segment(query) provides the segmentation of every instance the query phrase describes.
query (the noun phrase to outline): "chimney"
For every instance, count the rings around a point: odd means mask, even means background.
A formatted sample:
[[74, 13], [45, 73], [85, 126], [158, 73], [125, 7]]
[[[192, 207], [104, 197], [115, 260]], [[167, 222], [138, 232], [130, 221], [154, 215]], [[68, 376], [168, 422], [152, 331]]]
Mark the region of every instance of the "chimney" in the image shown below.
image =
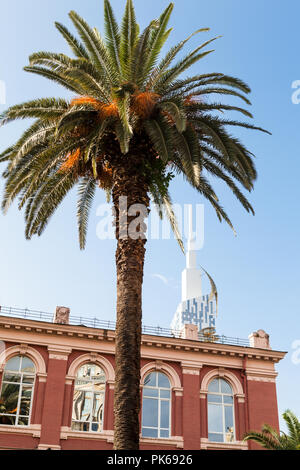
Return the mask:
[[182, 329], [181, 332], [181, 337], [185, 339], [197, 341], [199, 340], [198, 335], [198, 329], [196, 325], [192, 324], [185, 324]]
[[262, 349], [271, 349], [269, 341], [269, 336], [265, 331], [260, 329], [256, 332], [253, 332], [250, 336], [249, 334], [250, 347]]
[[53, 322], [53, 323], [67, 325], [69, 324], [70, 309], [66, 307], [64, 307], [58, 306], [57, 308], [56, 306], [56, 311], [54, 315]]

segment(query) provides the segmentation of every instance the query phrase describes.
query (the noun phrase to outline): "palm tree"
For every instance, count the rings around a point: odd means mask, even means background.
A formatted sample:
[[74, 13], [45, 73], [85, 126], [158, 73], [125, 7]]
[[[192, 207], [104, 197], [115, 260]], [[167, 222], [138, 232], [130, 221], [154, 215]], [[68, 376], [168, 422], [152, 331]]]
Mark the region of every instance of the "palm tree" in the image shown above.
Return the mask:
[[[251, 191], [256, 175], [253, 156], [242, 143], [228, 132], [227, 125], [263, 130], [248, 123], [222, 117], [225, 111], [236, 111], [248, 117], [252, 117], [248, 111], [240, 107], [208, 101], [208, 96], [221, 95], [238, 98], [248, 104], [249, 87], [241, 80], [221, 73], [200, 74], [189, 77], [183, 75], [188, 68], [213, 51], [203, 51], [215, 38], [206, 41], [184, 57], [173, 62], [191, 37], [209, 30], [200, 29], [170, 49], [162, 59], [158, 57], [171, 31], [167, 26], [173, 7], [172, 2], [157, 20], [153, 20], [141, 33], [137, 23], [132, 0], [127, 0], [125, 11], [121, 26], [117, 24], [109, 0], [104, 0], [105, 39], [72, 10], [69, 15], [80, 37], [76, 38], [63, 24], [56, 23], [57, 28], [69, 45], [75, 57], [71, 58], [64, 54], [41, 52], [32, 54], [26, 71], [40, 75], [58, 83], [74, 94], [73, 99], [41, 98], [10, 107], [1, 117], [2, 125], [16, 119], [35, 118], [34, 122], [15, 144], [2, 153], [0, 161], [8, 163], [5, 172], [6, 184], [2, 207], [5, 212], [18, 195], [20, 209], [25, 207], [26, 237], [41, 235], [54, 212], [71, 189], [78, 184], [78, 223], [80, 248], [84, 249], [90, 208], [97, 187], [102, 188], [112, 200], [115, 211], [116, 240], [117, 298], [115, 411], [115, 449], [135, 449], [139, 447], [140, 373], [140, 356], [142, 308], [141, 299], [146, 238], [146, 226], [144, 222], [148, 214], [151, 198], [158, 209], [161, 217], [166, 213], [182, 247], [168, 189], [171, 179], [177, 174], [181, 175], [213, 206], [220, 221], [224, 220], [233, 227], [206, 176], [213, 175], [226, 183], [246, 210], [253, 213], [252, 207], [238, 186]], [[126, 221], [127, 209], [118, 203], [122, 196], [127, 196], [127, 208], [139, 203], [139, 222], [130, 237], [125, 235], [137, 218], [131, 212]]]
[[266, 449], [271, 450], [300, 450], [300, 423], [298, 419], [294, 413], [290, 410], [286, 410], [282, 415], [286, 423], [288, 430], [288, 435], [283, 432], [279, 432], [268, 424], [265, 424], [262, 428], [261, 432], [251, 431], [244, 436], [244, 441], [252, 440], [260, 445]]

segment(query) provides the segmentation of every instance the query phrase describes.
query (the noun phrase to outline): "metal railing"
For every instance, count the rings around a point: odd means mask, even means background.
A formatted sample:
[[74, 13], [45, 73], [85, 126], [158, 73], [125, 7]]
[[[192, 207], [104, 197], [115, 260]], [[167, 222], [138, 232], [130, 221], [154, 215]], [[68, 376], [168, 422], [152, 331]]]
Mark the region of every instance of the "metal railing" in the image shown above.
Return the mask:
[[[54, 314], [46, 312], [28, 309], [22, 309], [11, 307], [0, 306], [0, 316], [4, 316], [18, 318], [27, 319], [36, 321], [53, 323]], [[116, 321], [99, 320], [98, 318], [92, 318], [84, 316], [73, 316], [71, 315], [69, 319], [69, 324], [75, 326], [79, 326], [93, 328], [110, 330], [114, 331], [116, 327]], [[233, 337], [228, 337], [224, 335], [216, 335], [213, 337], [206, 336], [199, 334], [198, 339], [202, 342], [209, 342], [214, 343], [240, 346], [245, 347], [249, 347], [249, 340]], [[142, 334], [156, 336], [175, 338], [181, 338], [183, 334], [179, 331], [176, 331], [166, 328], [142, 325]]]

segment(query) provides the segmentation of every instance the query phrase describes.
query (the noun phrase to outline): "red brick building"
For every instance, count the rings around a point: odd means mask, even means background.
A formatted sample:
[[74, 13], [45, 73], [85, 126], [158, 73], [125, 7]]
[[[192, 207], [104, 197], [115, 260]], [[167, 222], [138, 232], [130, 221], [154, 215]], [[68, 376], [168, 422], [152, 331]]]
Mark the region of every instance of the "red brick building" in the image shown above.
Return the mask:
[[[59, 309], [55, 318], [34, 312], [9, 310], [2, 307], [0, 319], [0, 338], [2, 345], [0, 352], [0, 449], [99, 449], [111, 450], [113, 446], [114, 359], [115, 331], [95, 320], [71, 319], [68, 324], [68, 312]], [[141, 415], [141, 449], [159, 450], [200, 449], [252, 449], [254, 444], [242, 442], [244, 433], [251, 429], [259, 430], [264, 422], [278, 428], [278, 419], [275, 364], [283, 358], [285, 353], [273, 350], [269, 346], [268, 336], [261, 330], [251, 335], [249, 343], [241, 340], [222, 337], [200, 342], [194, 325], [186, 325], [180, 337], [176, 337], [168, 330], [145, 329], [142, 340], [141, 383], [142, 410]]]

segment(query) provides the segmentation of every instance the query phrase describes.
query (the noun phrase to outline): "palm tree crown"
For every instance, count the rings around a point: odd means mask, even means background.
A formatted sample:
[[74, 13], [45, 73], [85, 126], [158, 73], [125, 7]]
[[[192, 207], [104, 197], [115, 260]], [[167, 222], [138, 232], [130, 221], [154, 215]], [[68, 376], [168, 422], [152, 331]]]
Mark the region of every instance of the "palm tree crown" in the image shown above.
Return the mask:
[[71, 48], [75, 58], [71, 58], [64, 54], [41, 52], [32, 54], [26, 71], [43, 76], [58, 83], [75, 94], [73, 99], [41, 98], [11, 107], [1, 117], [2, 125], [16, 119], [35, 118], [34, 122], [14, 145], [1, 154], [0, 161], [8, 161], [4, 174], [6, 185], [2, 206], [5, 212], [18, 195], [20, 209], [25, 206], [26, 238], [43, 232], [51, 216], [69, 191], [78, 183], [78, 219], [80, 246], [84, 248], [87, 229], [88, 216], [95, 191], [98, 185], [110, 195], [117, 175], [117, 160], [128, 161], [130, 150], [141, 144], [146, 151], [140, 157], [140, 171], [148, 185], [149, 191], [161, 214], [165, 210], [179, 239], [168, 190], [170, 181], [178, 172], [212, 204], [220, 220], [224, 219], [232, 225], [205, 175], [213, 175], [225, 182], [247, 211], [253, 212], [252, 207], [239, 188], [239, 184], [249, 192], [257, 175], [252, 154], [226, 129], [230, 125], [263, 130], [247, 123], [220, 117], [216, 112], [237, 111], [248, 117], [253, 117], [243, 108], [215, 102], [208, 103], [208, 95], [230, 95], [250, 104], [246, 96], [250, 91], [249, 87], [239, 79], [219, 73], [210, 73], [180, 78], [190, 67], [212, 51], [203, 49], [217, 38], [208, 40], [184, 57], [174, 62], [177, 56], [191, 37], [208, 29], [200, 29], [170, 49], [164, 58], [159, 59], [160, 52], [171, 31], [167, 26], [173, 7], [172, 2], [157, 20], [152, 21], [141, 33], [136, 20], [132, 0], [128, 0], [121, 27], [117, 24], [109, 0], [104, 0], [105, 34], [104, 40], [96, 28], [92, 28], [74, 11], [70, 12], [70, 17], [80, 37], [76, 38], [60, 22], [55, 25]]
[[288, 434], [283, 432], [279, 432], [267, 424], [263, 425], [261, 432], [251, 431], [246, 435], [244, 439], [245, 441], [252, 440], [268, 450], [300, 450], [300, 423], [298, 419], [294, 413], [290, 410], [287, 410], [282, 414], [288, 429]]

